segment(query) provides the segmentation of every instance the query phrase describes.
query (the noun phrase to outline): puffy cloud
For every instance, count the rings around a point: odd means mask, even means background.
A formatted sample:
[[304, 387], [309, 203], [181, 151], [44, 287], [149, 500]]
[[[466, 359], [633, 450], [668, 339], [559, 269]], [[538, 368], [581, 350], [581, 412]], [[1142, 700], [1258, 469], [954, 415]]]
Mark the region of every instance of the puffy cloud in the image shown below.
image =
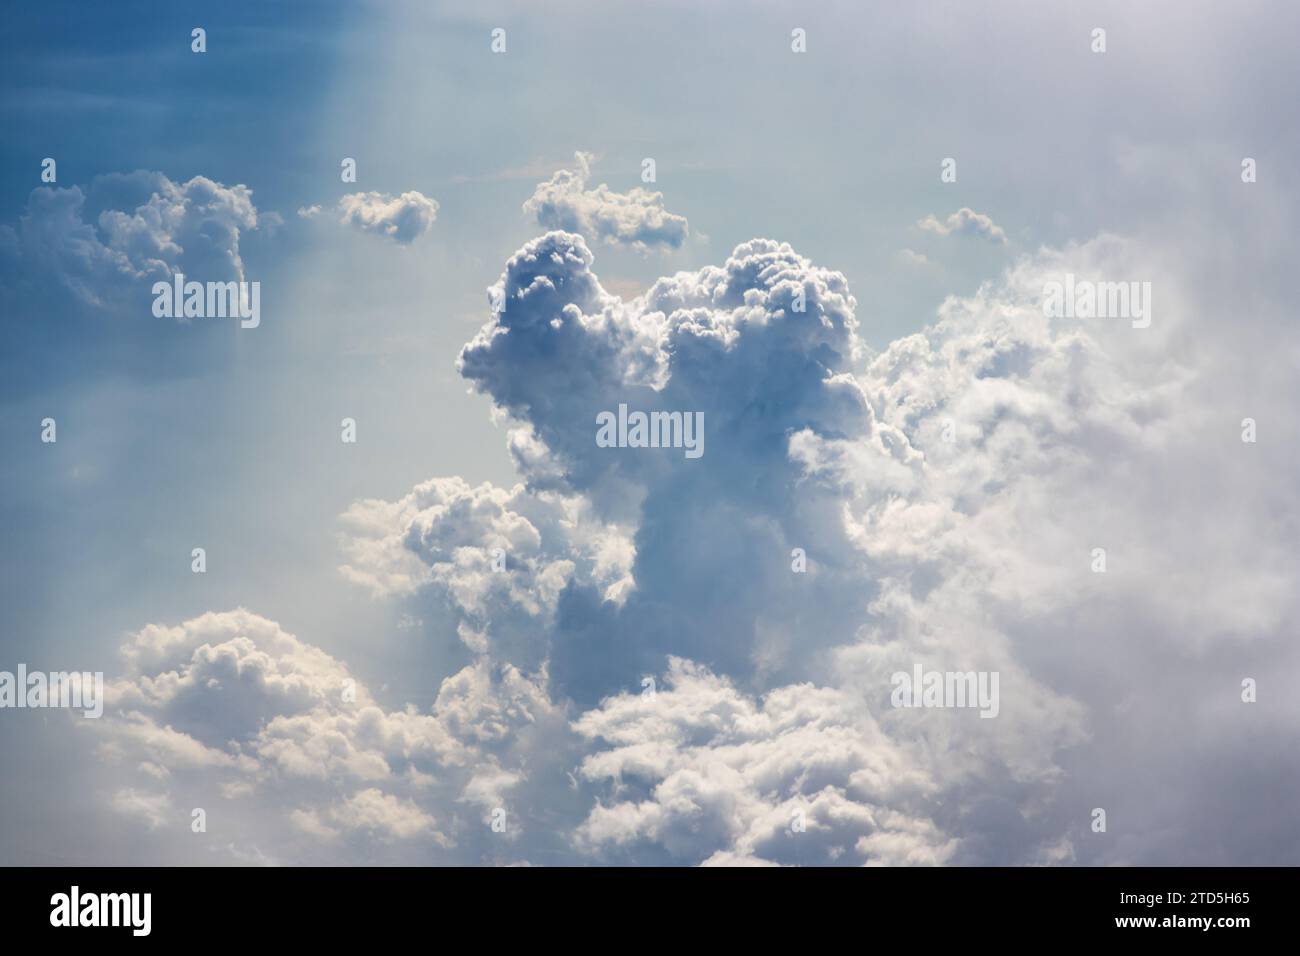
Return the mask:
[[157, 171], [97, 176], [87, 189], [46, 187], [34, 189], [16, 226], [0, 225], [0, 292], [25, 306], [48, 301], [51, 295], [69, 297], [80, 306], [117, 313], [149, 315], [152, 283], [180, 273], [201, 281], [241, 281], [246, 277], [239, 246], [242, 233], [259, 228], [259, 214], [247, 185], [226, 186], [200, 175], [178, 184]]
[[468, 649], [478, 654], [492, 648], [496, 654], [530, 668], [539, 667], [546, 659], [545, 627], [554, 617], [560, 595], [576, 574], [596, 586], [605, 598], [617, 602], [630, 586], [632, 545], [624, 530], [596, 520], [582, 500], [553, 493], [533, 495], [521, 484], [508, 491], [485, 484], [473, 488], [459, 478], [429, 480], [395, 503], [372, 499], [355, 502], [343, 516], [343, 545], [350, 562], [341, 567], [342, 574], [378, 595], [407, 595], [422, 591], [436, 595], [438, 603], [452, 611], [452, 625]]
[[998, 244], [1005, 244], [1007, 240], [1005, 233], [989, 216], [974, 211], [966, 206], [941, 221], [931, 214], [919, 221], [917, 225], [923, 230], [936, 233], [942, 236], [959, 235], [957, 236], [982, 238]]
[[[1216, 790], [1217, 768], [1231, 762], [1252, 722], [1237, 698], [1240, 680], [1221, 671], [1259, 667], [1295, 674], [1299, 663], [1278, 639], [1297, 618], [1294, 553], [1283, 530], [1295, 519], [1277, 484], [1295, 468], [1267, 451], [1267, 465], [1239, 437], [1240, 408], [1251, 406], [1253, 387], [1222, 360], [1232, 349], [1198, 306], [1201, 279], [1148, 245], [1106, 236], [1026, 258], [968, 299], [948, 299], [933, 326], [891, 344], [860, 377], [893, 461], [855, 441], [805, 433], [792, 438], [791, 451], [813, 478], [849, 493], [844, 527], [873, 568], [881, 589], [859, 642], [836, 651], [837, 671], [856, 686], [876, 686], [914, 660], [1002, 671], [1003, 712], [980, 754], [1045, 799], [1041, 814], [1028, 814], [1026, 796], [963, 787], [974, 821], [958, 859], [1108, 862], [1188, 859], [1184, 837], [1214, 815], [1208, 804], [1174, 806], [1168, 794]], [[1135, 330], [1127, 320], [1047, 318], [1042, 305], [1044, 284], [1067, 271], [1093, 281], [1149, 278], [1160, 297], [1152, 327]], [[1121, 843], [1091, 841], [1068, 795], [1106, 793], [1132, 823]], [[885, 727], [923, 723], [938, 711], [885, 711]], [[1162, 741], [1195, 733], [1197, 760], [1174, 756]], [[1267, 368], [1258, 368], [1260, 395], [1295, 391]], [[952, 767], [965, 764], [965, 734], [951, 738]], [[1264, 750], [1287, 746], [1289, 735], [1274, 725]], [[1155, 762], [1164, 776], [1160, 789], [1141, 785]], [[1095, 548], [1106, 549], [1107, 571], [1094, 574]], [[1267, 845], [1243, 834], [1255, 853], [1270, 854]], [[1235, 489], [1230, 510], [1220, 500], [1225, 488]], [[1055, 840], [1040, 825], [1056, 820]]]
[[[413, 189], [396, 196], [379, 192], [359, 192], [342, 196], [337, 205], [341, 224], [351, 225], [360, 230], [388, 237], [401, 244], [409, 244], [430, 230], [440, 205], [434, 200]], [[310, 217], [318, 207], [300, 211], [300, 215]]]
[[[530, 242], [512, 258], [492, 297], [504, 307], [462, 352], [461, 371], [521, 425], [511, 437], [517, 465], [531, 488], [584, 498], [602, 519], [634, 528], [633, 589], [619, 608], [580, 577], [560, 596], [560, 636], [552, 650], [552, 676], [582, 704], [593, 704], [612, 689], [608, 681], [660, 669], [665, 652], [696, 659], [736, 675], [763, 670], [808, 676], [815, 655], [795, 655], [792, 628], [814, 632], [813, 643], [825, 647], [853, 636], [848, 607], [861, 609], [864, 596], [849, 542], [838, 525], [839, 503], [798, 487], [799, 469], [785, 454], [789, 434], [808, 427], [825, 434], [859, 434], [870, 427], [871, 411], [849, 371], [859, 352], [852, 298], [843, 275], [814, 266], [783, 243], [758, 239], [737, 247], [725, 265], [660, 279], [643, 295], [629, 302], [607, 294], [591, 271], [592, 255], [579, 235], [555, 232]], [[595, 445], [596, 415], [624, 404], [636, 410], [703, 414], [705, 452], [695, 461], [672, 449], [608, 449]], [[789, 572], [790, 552], [797, 546], [816, 556], [817, 571], [804, 582]], [[610, 630], [628, 637], [615, 644], [599, 637]], [[754, 592], [765, 592], [772, 600], [750, 604]]]
[[[1265, 787], [1269, 772], [1233, 757], [1250, 727], [1279, 760], [1296, 740], [1283, 708], [1250, 725], [1235, 702], [1237, 668], [1300, 679], [1290, 634], [1296, 621], [1294, 463], [1277, 450], [1238, 442], [1239, 408], [1296, 390], [1276, 369], [1245, 380], [1220, 362], [1219, 331], [1192, 307], [1198, 292], [1177, 261], [1115, 236], [1028, 255], [969, 297], [945, 300], [935, 323], [873, 355], [862, 346], [848, 282], [771, 239], [742, 243], [723, 264], [663, 278], [629, 300], [602, 287], [582, 237], [553, 231], [517, 251], [491, 294], [497, 310], [460, 356], [460, 370], [514, 424], [508, 440], [524, 483], [509, 489], [434, 478], [394, 501], [359, 500], [343, 516], [344, 575], [379, 597], [407, 602], [459, 637], [470, 664], [449, 671], [428, 710], [380, 705], [358, 681], [355, 704], [341, 700], [346, 666], [245, 611], [142, 631], [126, 648], [126, 677], [114, 685], [106, 754], [137, 771], [122, 786], [177, 795], [191, 780], [220, 781], [226, 800], [268, 800], [254, 820], [291, 818], [294, 840], [250, 834], [279, 858], [318, 859], [319, 847], [378, 833], [392, 859], [407, 845], [434, 859], [709, 863], [1128, 863], [1168, 859], [1224, 800], [1172, 806], [1167, 792], [1216, 794], [1218, 768], [1229, 764], [1252, 786]], [[1086, 279], [1150, 277], [1160, 304], [1149, 329], [1122, 321], [1048, 318], [1042, 305], [1044, 283], [1066, 271]], [[594, 440], [597, 414], [623, 403], [640, 410], [703, 412], [707, 442], [699, 460], [669, 448], [601, 448]], [[892, 707], [892, 674], [924, 670], [997, 673], [1001, 693], [995, 719], [970, 709]], [[519, 825], [493, 844], [485, 815], [504, 804]], [[1114, 839], [1093, 839], [1087, 809], [1110, 808]], [[1196, 733], [1198, 761], [1168, 744]], [[1108, 573], [1092, 573], [1093, 547], [1107, 548]], [[1146, 786], [1153, 765], [1166, 783]]]
[[538, 185], [533, 195], [523, 206], [524, 212], [533, 217], [544, 228], [578, 233], [593, 241], [600, 239], [613, 244], [626, 244], [644, 251], [651, 247], [679, 248], [688, 236], [689, 228], [687, 219], [664, 210], [662, 194], [636, 187], [625, 193], [614, 192], [604, 183], [592, 189], [587, 188], [593, 155], [579, 151], [575, 155], [576, 168], [559, 170], [547, 181]]
[[584, 778], [610, 781], [613, 799], [599, 801], [576, 834], [580, 846], [628, 845], [646, 841], [662, 844], [674, 857], [694, 862], [883, 863], [944, 863], [955, 844], [926, 819], [924, 806], [937, 787], [916, 758], [881, 732], [860, 696], [804, 684], [784, 686], [755, 701], [700, 665], [670, 657], [662, 691], [610, 698], [575, 722], [579, 733], [608, 747], [588, 755], [580, 768]]
[[[374, 788], [368, 788], [351, 795], [344, 801], [328, 810], [329, 819], [345, 829], [377, 834], [383, 839], [407, 839], [431, 833], [443, 846], [450, 845], [450, 841], [434, 829], [434, 820], [411, 801], [392, 796]], [[299, 816], [295, 818], [307, 831], [331, 835], [338, 832], [319, 822], [319, 816], [311, 811], [299, 811]]]
[[[461, 353], [461, 373], [527, 427], [523, 440], [512, 434], [516, 462], [531, 483], [592, 494], [604, 509], [614, 509], [633, 484], [641, 488], [675, 477], [718, 475], [741, 461], [768, 457], [772, 441], [784, 444], [786, 429], [814, 424], [834, 430], [865, 414], [865, 404], [846, 372], [859, 349], [852, 300], [843, 275], [814, 267], [785, 244], [758, 239], [737, 247], [725, 265], [659, 279], [644, 295], [628, 302], [606, 293], [590, 268], [594, 259], [581, 236], [554, 231], [531, 242], [512, 257], [491, 296], [503, 307]], [[709, 444], [704, 456], [711, 467], [694, 467], [678, 454], [614, 455], [594, 445], [595, 415], [621, 403], [643, 410], [704, 412]], [[615, 496], [598, 494], [603, 482], [617, 485]]]
[[[1244, 624], [1263, 631], [1278, 624], [1291, 601], [1276, 569], [1285, 564], [1280, 542], [1265, 522], [1248, 522], [1250, 543], [1223, 524], [1210, 496], [1180, 500], [1177, 527], [1167, 527], [1171, 460], [1250, 482], [1265, 478], [1237, 457], [1209, 454], [1195, 424], [1207, 414], [1217, 416], [1220, 391], [1193, 370], [1208, 358], [1185, 350], [1195, 313], [1177, 293], [1178, 284], [1127, 241], [1104, 237], [1070, 249], [1024, 260], [1007, 273], [1004, 284], [986, 286], [970, 299], [946, 301], [934, 326], [894, 343], [871, 363], [862, 382], [882, 423], [897, 430], [914, 456], [911, 477], [887, 484], [852, 457], [860, 451], [843, 442], [810, 440], [798, 452], [815, 470], [834, 471], [854, 484], [856, 518], [850, 528], [866, 550], [885, 559], [947, 549], [961, 562], [996, 555], [998, 580], [989, 582], [1001, 599], [1058, 605], [1080, 592], [1117, 597], [1115, 588], [1151, 604], [1168, 600], [1173, 592], [1161, 584], [1199, 540], [1218, 539], [1221, 550], [1176, 573], [1197, 585], [1158, 612], [1187, 639]], [[1136, 270], [1155, 276], [1163, 301], [1154, 327], [1140, 330], [1119, 319], [1048, 319], [1041, 306], [1044, 283], [1067, 268], [1083, 278], [1125, 277]], [[1122, 580], [1075, 572], [1096, 544], [1122, 550]], [[1121, 476], [1143, 475], [1147, 480], [1117, 484], [1115, 462]], [[1236, 440], [1237, 418], [1229, 415], [1222, 427]], [[1251, 592], [1250, 609], [1236, 604], [1243, 591]]]
[[[343, 840], [417, 843], [449, 851], [463, 834], [472, 846], [484, 829], [482, 804], [503, 800], [530, 776], [516, 748], [530, 749], [537, 734], [567, 734], [565, 719], [544, 690], [544, 675], [531, 679], [513, 668], [481, 661], [446, 679], [425, 714], [412, 705], [387, 711], [343, 664], [259, 616], [240, 610], [204, 615], [174, 627], [148, 626], [123, 646], [124, 673], [110, 684], [106, 716], [94, 726], [101, 756], [118, 766], [135, 766], [164, 791], [121, 788], [113, 804], [124, 813], [146, 819], [151, 827], [183, 823], [169, 808], [202, 806], [215, 813], [250, 804], [258, 807], [241, 839], [262, 846], [281, 844], [276, 852], [311, 856], [293, 841], [312, 837], [318, 852]], [[291, 825], [287, 841], [276, 836], [277, 821]]]
[[[511, 586], [543, 595], [533, 578], [545, 504], [577, 502], [620, 527], [617, 599], [596, 575], [589, 536], [554, 534], [549, 563], [571, 556], [561, 588], [528, 625], [559, 692], [588, 708], [573, 729], [599, 749], [584, 759], [580, 774], [599, 800], [574, 833], [574, 844], [589, 853], [666, 852], [674, 859], [750, 862], [798, 857], [823, 862], [943, 862], [962, 842], [934, 820], [924, 801], [946, 790], [976, 789], [990, 774], [1007, 775], [1028, 795], [1057, 780], [1056, 751], [1081, 739], [1079, 707], [1040, 685], [1018, 663], [998, 629], [950, 636], [929, 634], [888, 646], [892, 656], [870, 653], [901, 614], [893, 582], [865, 549], [851, 509], [858, 490], [828, 476], [839, 467], [895, 496], [916, 486], [924, 458], [899, 427], [877, 419], [866, 384], [851, 371], [861, 356], [851, 298], [842, 275], [814, 267], [784, 244], [759, 239], [739, 246], [724, 266], [668, 277], [631, 302], [608, 294], [591, 271], [593, 256], [576, 234], [550, 233], [516, 253], [492, 296], [501, 309], [461, 355], [461, 370], [519, 424], [510, 441], [528, 485], [506, 491], [445, 480], [428, 483], [397, 503], [361, 502], [348, 512], [349, 575], [383, 592], [459, 594], [458, 607], [480, 612], [471, 634], [477, 639], [510, 626]], [[1017, 695], [999, 719], [1014, 732], [994, 736], [948, 712], [872, 713], [889, 702], [889, 669], [906, 669], [919, 652], [955, 669], [988, 668], [1005, 672]], [[695, 463], [663, 450], [601, 450], [593, 440], [596, 413], [622, 402], [637, 408], [703, 410], [708, 431], [707, 454]], [[502, 579], [497, 601], [480, 601], [492, 541], [519, 552], [519, 576]], [[827, 841], [784, 845], [793, 811], [802, 808]], [[667, 661], [667, 689], [649, 700], [620, 693]], [[455, 555], [470, 547], [473, 588], [457, 584]], [[791, 549], [806, 548], [813, 565], [806, 577], [790, 573]], [[822, 746], [831, 754], [823, 772], [813, 775], [806, 760]], [[770, 689], [757, 700], [735, 690], [737, 678]], [[690, 724], [695, 698], [705, 699], [706, 724]], [[906, 792], [883, 785], [881, 767], [909, 786]], [[518, 649], [494, 640], [492, 654], [517, 654]]]

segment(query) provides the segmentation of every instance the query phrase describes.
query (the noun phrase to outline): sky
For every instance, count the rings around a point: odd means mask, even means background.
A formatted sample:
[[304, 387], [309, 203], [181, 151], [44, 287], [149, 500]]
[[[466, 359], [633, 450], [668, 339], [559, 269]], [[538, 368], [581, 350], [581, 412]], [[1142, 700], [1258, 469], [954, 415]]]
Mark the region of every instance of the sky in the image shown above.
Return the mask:
[[[0, 38], [0, 670], [104, 672], [105, 714], [0, 707], [0, 861], [7, 864], [808, 865], [1294, 865], [1300, 858], [1298, 563], [1296, 261], [1298, 12], [1291, 3], [595, 3], [281, 2], [75, 4], [12, 4]], [[600, 446], [596, 416], [620, 408], [702, 416], [703, 450]], [[897, 706], [894, 675], [916, 669], [998, 676], [996, 717], [971, 708]], [[155, 282], [258, 283], [259, 319], [157, 315]], [[1044, 302], [1069, 284], [1134, 283], [1133, 315], [1055, 314]]]

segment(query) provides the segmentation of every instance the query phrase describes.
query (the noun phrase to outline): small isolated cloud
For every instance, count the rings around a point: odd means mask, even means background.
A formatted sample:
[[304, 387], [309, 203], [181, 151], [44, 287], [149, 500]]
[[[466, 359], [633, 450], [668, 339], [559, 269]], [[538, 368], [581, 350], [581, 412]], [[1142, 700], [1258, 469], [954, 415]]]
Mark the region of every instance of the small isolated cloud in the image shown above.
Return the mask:
[[[352, 225], [363, 231], [383, 235], [403, 244], [408, 244], [428, 231], [435, 220], [439, 204], [434, 200], [413, 189], [398, 196], [377, 192], [360, 192], [346, 195], [339, 200], [340, 223]], [[305, 217], [314, 216], [320, 207], [310, 207], [298, 213]]]
[[906, 265], [918, 268], [923, 268], [931, 264], [929, 259], [924, 254], [908, 248], [902, 248], [897, 255], [897, 259], [902, 263]]
[[976, 212], [968, 207], [964, 207], [941, 221], [932, 214], [919, 221], [918, 226], [922, 229], [943, 236], [954, 235], [983, 238], [998, 244], [1005, 244], [1007, 240], [1005, 232], [987, 215]]
[[320, 215], [322, 208], [318, 203], [313, 205], [299, 208], [296, 214], [302, 218], [314, 218]]
[[616, 193], [603, 183], [592, 189], [587, 188], [593, 155], [579, 151], [575, 153], [576, 169], [560, 169], [546, 182], [539, 184], [533, 195], [523, 206], [524, 212], [535, 217], [541, 227], [578, 233], [591, 240], [602, 239], [608, 243], [629, 245], [643, 251], [653, 246], [675, 249], [681, 247], [689, 233], [688, 219], [664, 210], [662, 194], [637, 187], [626, 193]]

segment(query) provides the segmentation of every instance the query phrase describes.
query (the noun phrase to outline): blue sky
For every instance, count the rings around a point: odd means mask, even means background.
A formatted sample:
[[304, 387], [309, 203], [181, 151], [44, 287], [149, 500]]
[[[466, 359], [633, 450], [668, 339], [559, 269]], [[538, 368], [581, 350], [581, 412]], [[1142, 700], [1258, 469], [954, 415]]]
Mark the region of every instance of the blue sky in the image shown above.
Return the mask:
[[[18, 4], [0, 41], [0, 299], [7, 342], [0, 352], [0, 668], [104, 670], [114, 688], [108, 714], [91, 729], [55, 713], [0, 711], [0, 858], [7, 862], [1294, 863], [1295, 729], [1295, 503], [1294, 171], [1295, 11], [1285, 4], [922, 5], [518, 3]], [[990, 722], [888, 709], [889, 674], [920, 660], [1002, 673], [1003, 713]], [[623, 401], [705, 413], [710, 443], [698, 463], [593, 445], [594, 415]], [[1046, 322], [1038, 302], [1043, 282], [1064, 274], [1152, 282], [1155, 322]], [[181, 264], [197, 279], [259, 281], [262, 324], [154, 318], [149, 285]], [[647, 224], [663, 213], [689, 223], [681, 242], [658, 242]], [[483, 568], [497, 545], [515, 556], [504, 579]], [[1257, 704], [1239, 702], [1242, 677], [1269, 678]], [[363, 687], [358, 714], [335, 699], [343, 679]], [[794, 286], [807, 290], [815, 322], [791, 311]], [[1108, 834], [1087, 829], [1096, 806], [1111, 808]], [[789, 572], [792, 547], [812, 559], [806, 578]], [[1104, 578], [1088, 570], [1096, 546], [1112, 558]], [[408, 235], [385, 227], [435, 207]], [[44, 417], [57, 419], [58, 443], [38, 441]], [[1259, 421], [1258, 443], [1239, 441], [1244, 417]], [[497, 807], [513, 822], [504, 835], [485, 823]], [[813, 823], [796, 838], [786, 824], [801, 809]], [[341, 419], [356, 419], [357, 443], [339, 441]], [[207, 30], [207, 53], [190, 52], [192, 28]], [[41, 184], [43, 158], [57, 159], [57, 183]], [[190, 572], [193, 547], [207, 550], [207, 573]], [[188, 825], [200, 805], [212, 821], [203, 835]], [[342, 158], [357, 160], [356, 183], [339, 180]], [[539, 274], [559, 289], [528, 294]]]

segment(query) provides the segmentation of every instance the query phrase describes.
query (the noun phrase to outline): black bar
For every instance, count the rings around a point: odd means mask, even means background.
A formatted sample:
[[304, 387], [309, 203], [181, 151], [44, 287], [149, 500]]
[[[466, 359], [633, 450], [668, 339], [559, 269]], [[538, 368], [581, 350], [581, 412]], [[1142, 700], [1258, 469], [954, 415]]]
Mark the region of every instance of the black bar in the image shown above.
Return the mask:
[[[54, 942], [75, 932], [79, 942], [156, 940], [192, 944], [271, 942], [339, 944], [349, 940], [370, 944], [438, 931], [435, 947], [457, 926], [496, 949], [505, 939], [573, 941], [618, 945], [640, 939], [667, 943], [690, 930], [690, 940], [761, 941], [773, 932], [856, 932], [863, 943], [955, 941], [1122, 939], [1183, 943], [1197, 939], [1229, 946], [1256, 933], [1283, 933], [1291, 920], [1294, 870], [1278, 868], [943, 869], [783, 870], [585, 869], [289, 868], [40, 868], [4, 870], [0, 909], [7, 941], [33, 937]], [[70, 899], [75, 885], [84, 915], [100, 908], [99, 894], [149, 894], [149, 935], [134, 934], [143, 924], [143, 895], [131, 910], [120, 896], [109, 902], [122, 913], [119, 926], [53, 926], [60, 893]]]

